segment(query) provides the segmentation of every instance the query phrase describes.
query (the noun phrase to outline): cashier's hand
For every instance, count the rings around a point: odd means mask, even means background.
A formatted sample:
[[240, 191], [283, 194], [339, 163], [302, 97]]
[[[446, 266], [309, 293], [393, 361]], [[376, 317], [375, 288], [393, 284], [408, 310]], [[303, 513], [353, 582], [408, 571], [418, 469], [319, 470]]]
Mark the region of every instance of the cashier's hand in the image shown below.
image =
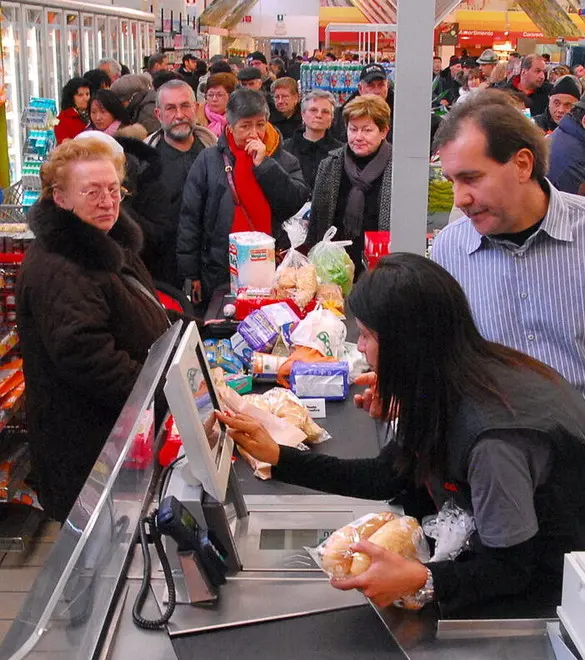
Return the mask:
[[249, 415], [238, 413], [231, 413], [227, 414], [216, 411], [216, 418], [230, 429], [230, 435], [238, 445], [255, 459], [274, 465], [278, 464], [280, 453], [280, 447], [272, 438], [261, 423]]
[[357, 376], [354, 383], [359, 386], [367, 386], [363, 393], [354, 395], [354, 402], [357, 407], [362, 409], [375, 419], [381, 418], [382, 414], [382, 406], [381, 401], [377, 393], [377, 375], [373, 372], [369, 372]]
[[252, 157], [253, 163], [255, 167], [259, 166], [264, 160], [266, 156], [266, 146], [261, 140], [257, 139], [252, 139], [245, 145], [245, 151]]
[[333, 578], [330, 583], [336, 588], [342, 590], [358, 589], [377, 606], [382, 608], [390, 606], [397, 600], [404, 596], [414, 594], [425, 585], [427, 578], [427, 569], [423, 564], [415, 560], [406, 559], [398, 554], [380, 547], [367, 541], [361, 541], [351, 547], [352, 551], [366, 553], [372, 560], [369, 568], [359, 576], [348, 578]]

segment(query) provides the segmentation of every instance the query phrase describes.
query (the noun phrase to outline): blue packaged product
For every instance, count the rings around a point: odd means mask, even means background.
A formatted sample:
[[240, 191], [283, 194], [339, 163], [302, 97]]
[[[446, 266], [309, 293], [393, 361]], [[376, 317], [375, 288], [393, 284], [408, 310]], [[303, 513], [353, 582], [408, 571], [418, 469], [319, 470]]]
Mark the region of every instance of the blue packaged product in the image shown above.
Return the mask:
[[223, 339], [218, 342], [218, 354], [217, 363], [226, 373], [233, 374], [242, 374], [244, 371], [244, 365], [242, 361], [235, 353], [229, 340]]
[[219, 366], [217, 361], [218, 359], [218, 340], [210, 339], [206, 339], [203, 343], [208, 363], [211, 368]]
[[349, 367], [347, 362], [336, 362], [306, 363], [298, 361], [293, 363], [290, 375], [290, 385], [293, 392], [300, 398], [322, 398], [330, 401], [345, 400], [349, 393]]

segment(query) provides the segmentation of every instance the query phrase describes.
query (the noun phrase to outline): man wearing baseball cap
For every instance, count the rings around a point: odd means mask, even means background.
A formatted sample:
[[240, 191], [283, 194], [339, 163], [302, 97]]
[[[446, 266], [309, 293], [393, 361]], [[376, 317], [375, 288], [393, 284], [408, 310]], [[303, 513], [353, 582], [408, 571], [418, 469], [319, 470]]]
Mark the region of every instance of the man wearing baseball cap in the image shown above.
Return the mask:
[[439, 77], [433, 85], [433, 92], [432, 105], [435, 109], [440, 106], [449, 107], [458, 100], [461, 86], [461, 78], [463, 71], [461, 59], [455, 55], [450, 58], [448, 67], [442, 71]]
[[553, 86], [546, 111], [542, 114], [534, 117], [535, 123], [548, 135], [554, 131], [564, 116], [568, 113], [581, 97], [583, 90], [582, 84], [575, 76], [565, 75], [558, 79]]
[[493, 71], [498, 63], [498, 57], [492, 49], [487, 49], [482, 52], [480, 56], [477, 60], [480, 70], [487, 80], [489, 79]]
[[[358, 91], [352, 95], [344, 105], [336, 109], [335, 116], [330, 133], [335, 138], [343, 142], [347, 142], [347, 132], [345, 123], [343, 119], [343, 110], [347, 104], [356, 97], [361, 95], [372, 94], [378, 96], [386, 101], [392, 114], [394, 105], [394, 91], [388, 79], [386, 70], [380, 63], [371, 63], [363, 67], [358, 85]], [[386, 139], [391, 142], [392, 130], [392, 115], [391, 113], [391, 125]]]
[[272, 84], [273, 80], [270, 75], [266, 56], [261, 51], [256, 51], [251, 53], [248, 57], [249, 66], [258, 69], [261, 75], [262, 85], [262, 89], [266, 94], [270, 94]]
[[182, 56], [182, 64], [178, 71], [178, 72], [183, 78], [193, 89], [196, 93], [199, 80], [199, 76], [195, 77], [195, 72], [197, 68], [197, 58], [193, 55], [189, 53]]
[[584, 95], [560, 121], [558, 128], [553, 132], [550, 138], [550, 159], [548, 177], [553, 185], [564, 192], [577, 194], [581, 185], [585, 182], [585, 96]]

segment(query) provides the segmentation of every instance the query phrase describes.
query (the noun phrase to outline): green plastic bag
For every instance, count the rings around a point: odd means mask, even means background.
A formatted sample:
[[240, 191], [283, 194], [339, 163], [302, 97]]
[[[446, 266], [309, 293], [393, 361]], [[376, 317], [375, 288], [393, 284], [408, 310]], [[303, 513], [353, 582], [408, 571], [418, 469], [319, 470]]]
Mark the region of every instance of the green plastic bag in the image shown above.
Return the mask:
[[332, 240], [337, 232], [337, 228], [332, 226], [326, 233], [321, 241], [311, 249], [308, 256], [310, 263], [315, 266], [320, 284], [336, 284], [341, 287], [344, 297], [348, 296], [352, 289], [355, 271], [355, 266], [344, 247], [351, 245], [353, 241], [340, 241], [336, 242]]

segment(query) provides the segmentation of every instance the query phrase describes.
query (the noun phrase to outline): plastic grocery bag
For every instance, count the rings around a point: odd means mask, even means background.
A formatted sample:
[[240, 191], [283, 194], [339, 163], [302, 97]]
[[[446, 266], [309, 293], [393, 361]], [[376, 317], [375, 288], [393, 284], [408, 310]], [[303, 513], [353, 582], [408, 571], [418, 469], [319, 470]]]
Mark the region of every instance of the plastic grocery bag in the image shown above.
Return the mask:
[[291, 245], [275, 273], [275, 288], [279, 298], [291, 298], [301, 310], [307, 306], [315, 296], [317, 288], [317, 275], [315, 266], [309, 263], [308, 258], [295, 249], [304, 243], [306, 235], [303, 231], [298, 229], [298, 224], [289, 222], [282, 227], [287, 231]]
[[437, 561], [454, 560], [467, 546], [469, 541], [475, 530], [475, 523], [473, 517], [466, 511], [455, 504], [452, 500], [447, 500], [437, 515], [425, 517], [423, 521], [423, 528], [426, 536], [435, 540], [435, 551], [431, 561]]
[[[397, 553], [405, 558], [425, 562], [429, 561], [430, 554], [428, 544], [421, 527], [416, 519], [408, 516], [400, 516], [391, 512], [383, 512], [364, 516], [335, 531], [310, 554], [329, 577], [346, 578], [358, 576], [368, 570], [372, 559], [366, 554], [352, 551], [350, 547], [362, 540], [367, 540], [374, 544]], [[420, 609], [412, 595], [406, 595], [393, 605], [409, 609]]]
[[331, 311], [320, 308], [309, 313], [297, 326], [291, 334], [291, 341], [296, 346], [303, 346], [316, 349], [325, 357], [340, 358], [343, 351], [347, 330], [345, 324]]
[[310, 263], [316, 267], [319, 282], [323, 284], [336, 284], [340, 286], [344, 296], [348, 296], [352, 289], [355, 272], [355, 266], [344, 247], [351, 245], [353, 241], [344, 241], [332, 242], [337, 232], [337, 228], [332, 226], [325, 234], [322, 240], [311, 249], [308, 256]]

